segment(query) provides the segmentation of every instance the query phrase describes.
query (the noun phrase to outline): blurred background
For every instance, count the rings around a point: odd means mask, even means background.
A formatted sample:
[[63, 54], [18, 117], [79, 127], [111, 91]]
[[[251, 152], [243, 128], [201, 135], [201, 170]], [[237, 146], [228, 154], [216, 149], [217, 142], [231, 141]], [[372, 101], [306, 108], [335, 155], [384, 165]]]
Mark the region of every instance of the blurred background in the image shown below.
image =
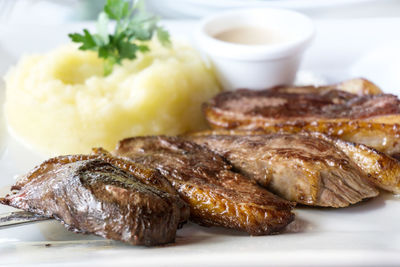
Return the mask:
[[[148, 9], [159, 16], [164, 19], [194, 19], [226, 9], [248, 7], [277, 7], [288, 8], [300, 11], [314, 18], [328, 18], [332, 19], [378, 17], [396, 17], [400, 16], [400, 0], [144, 0]], [[105, 0], [0, 0], [0, 23], [47, 23], [51, 23], [55, 24], [70, 21], [82, 21], [95, 19], [99, 11], [103, 7]]]

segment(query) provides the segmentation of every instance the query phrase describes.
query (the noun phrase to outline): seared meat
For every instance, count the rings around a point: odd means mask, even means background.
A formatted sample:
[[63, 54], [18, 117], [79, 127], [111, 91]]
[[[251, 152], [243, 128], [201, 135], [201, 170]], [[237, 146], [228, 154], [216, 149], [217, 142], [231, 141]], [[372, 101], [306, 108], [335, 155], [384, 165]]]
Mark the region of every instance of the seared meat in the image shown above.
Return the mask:
[[319, 132], [353, 142], [361, 143], [391, 155], [400, 153], [400, 142], [398, 142], [400, 134], [400, 101], [396, 96], [387, 94], [371, 95], [358, 95], [335, 89], [331, 86], [326, 87], [278, 87], [261, 91], [242, 90], [221, 93], [204, 106], [204, 111], [207, 119], [211, 126], [215, 128], [256, 130], [257, 129], [270, 133], [283, 132], [292, 133], [305, 132]]
[[246, 133], [236, 132], [216, 132], [201, 133], [186, 137], [190, 140], [205, 146], [223, 156], [239, 171], [285, 199], [308, 205], [328, 207], [344, 207], [358, 202], [365, 198], [370, 198], [378, 195], [378, 191], [367, 181], [366, 176], [348, 156], [329, 142], [322, 139], [307, 135], [276, 134], [264, 135], [239, 135]]
[[355, 78], [336, 84], [316, 87], [312, 86], [292, 87], [279, 87], [281, 92], [294, 93], [311, 93], [320, 94], [332, 90], [338, 90], [353, 94], [360, 95], [360, 96], [365, 95], [376, 95], [383, 94], [382, 90], [377, 86], [373, 83], [368, 80], [361, 78]]
[[[331, 137], [317, 132], [305, 133], [298, 134], [305, 137], [312, 138], [321, 139], [331, 144], [341, 151], [355, 164], [359, 167], [364, 174], [363, 177], [365, 177], [373, 184], [381, 189], [397, 194], [400, 194], [400, 161], [397, 160], [383, 153], [364, 145], [345, 141], [338, 138]], [[194, 133], [186, 138], [200, 144], [207, 142], [207, 136], [249, 136], [256, 135], [265, 136], [266, 140], [271, 140], [268, 136], [282, 136], [286, 134], [267, 134], [262, 131], [230, 130], [213, 130]], [[249, 164], [250, 166], [245, 168], [243, 167], [241, 171], [251, 177], [255, 178], [259, 184], [264, 184], [262, 176], [264, 172], [261, 168], [254, 168], [255, 161], [246, 162], [244, 158], [240, 165]], [[218, 153], [218, 144], [216, 147], [210, 148]], [[236, 168], [240, 168], [235, 162], [231, 162]], [[314, 140], [316, 144], [320, 143], [322, 141]], [[247, 174], [245, 171], [249, 169]]]
[[[130, 162], [124, 166], [132, 172], [126, 171], [95, 156], [63, 156], [51, 159], [43, 163], [21, 179], [11, 188], [18, 191], [0, 200], [1, 203], [28, 211], [58, 219], [71, 231], [83, 233], [92, 233], [107, 238], [127, 242], [131, 244], [148, 246], [173, 242], [179, 224], [187, 220], [189, 213], [186, 205], [179, 197], [173, 188], [168, 188], [165, 178], [156, 171]], [[121, 160], [114, 159], [116, 165], [125, 163]], [[112, 157], [107, 157], [109, 161]]]
[[385, 190], [396, 194], [400, 194], [400, 161], [365, 145], [344, 141], [338, 138], [330, 137], [320, 133], [309, 133], [314, 137], [323, 139], [331, 143], [346, 154], [349, 158], [363, 170], [369, 180], [378, 187]]
[[19, 178], [14, 186], [12, 186], [12, 190], [19, 190], [32, 179], [35, 179], [39, 175], [46, 172], [49, 169], [53, 169], [61, 165], [86, 160], [100, 159], [116, 166], [132, 174], [143, 183], [157, 188], [163, 191], [176, 195], [178, 193], [165, 177], [164, 177], [156, 170], [121, 158], [114, 157], [107, 151], [101, 148], [93, 148], [93, 155], [72, 155], [55, 157], [48, 160], [37, 166], [30, 172], [26, 175], [19, 177]]
[[191, 220], [206, 226], [221, 226], [246, 231], [253, 235], [269, 234], [281, 230], [295, 218], [291, 212], [292, 204], [270, 193], [253, 182], [239, 174], [232, 172], [231, 165], [227, 164], [224, 159], [209, 150], [191, 142], [175, 137], [154, 137], [139, 137], [122, 140], [113, 154], [131, 159], [132, 161], [147, 165], [158, 169], [171, 183], [190, 207]]

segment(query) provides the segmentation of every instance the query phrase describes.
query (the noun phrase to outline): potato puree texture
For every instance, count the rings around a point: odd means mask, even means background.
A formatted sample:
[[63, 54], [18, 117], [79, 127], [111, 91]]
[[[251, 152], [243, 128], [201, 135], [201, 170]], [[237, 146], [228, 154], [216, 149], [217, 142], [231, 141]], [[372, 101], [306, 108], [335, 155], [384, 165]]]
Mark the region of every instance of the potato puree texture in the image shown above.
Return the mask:
[[107, 149], [113, 149], [119, 140], [130, 136], [160, 134], [173, 135], [204, 128], [205, 121], [201, 112], [201, 104], [219, 92], [219, 87], [210, 69], [206, 66], [197, 52], [188, 45], [175, 42], [171, 48], [164, 48], [156, 41], [152, 41], [150, 45], [151, 51], [133, 61], [125, 60], [122, 66], [117, 65], [109, 76], [103, 77], [102, 61], [95, 52], [79, 51], [75, 45], [66, 45], [46, 54], [26, 56], [6, 74], [6, 95], [5, 112], [8, 125], [12, 133], [34, 148], [47, 154], [89, 153], [92, 147], [102, 146]]

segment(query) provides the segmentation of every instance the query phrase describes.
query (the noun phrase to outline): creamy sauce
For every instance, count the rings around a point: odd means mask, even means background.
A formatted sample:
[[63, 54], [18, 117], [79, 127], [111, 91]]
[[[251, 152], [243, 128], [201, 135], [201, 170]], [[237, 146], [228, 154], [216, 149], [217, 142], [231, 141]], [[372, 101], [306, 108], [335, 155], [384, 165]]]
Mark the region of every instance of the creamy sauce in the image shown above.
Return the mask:
[[279, 31], [272, 29], [263, 27], [247, 26], [238, 27], [226, 30], [215, 35], [214, 38], [227, 42], [239, 44], [252, 45], [266, 45], [279, 43], [285, 41], [285, 39]]

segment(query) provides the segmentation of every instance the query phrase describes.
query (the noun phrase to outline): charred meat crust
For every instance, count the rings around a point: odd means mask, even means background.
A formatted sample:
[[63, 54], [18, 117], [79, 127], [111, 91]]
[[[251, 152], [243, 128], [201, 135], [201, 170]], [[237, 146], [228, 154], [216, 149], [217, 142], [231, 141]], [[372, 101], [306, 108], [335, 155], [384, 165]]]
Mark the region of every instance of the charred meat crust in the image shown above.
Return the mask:
[[252, 116], [275, 119], [276, 120], [296, 119], [308, 121], [318, 119], [338, 119], [342, 118], [349, 119], [362, 119], [381, 115], [400, 114], [400, 102], [396, 96], [388, 94], [358, 96], [344, 91], [332, 89], [330, 90], [323, 90], [313, 87], [276, 87], [270, 89], [257, 91], [243, 89], [235, 91], [223, 92], [214, 97], [204, 108], [210, 107], [228, 112], [239, 113], [244, 117], [248, 116]]
[[240, 90], [232, 92], [223, 92], [207, 103], [203, 107], [206, 118], [210, 125], [215, 128], [255, 130], [263, 130], [269, 133], [285, 132], [289, 133], [308, 132], [319, 132], [349, 141], [362, 143], [388, 154], [395, 154], [400, 152], [400, 124], [400, 102], [396, 96], [387, 94], [365, 95], [358, 95], [335, 89], [331, 86], [328, 87], [278, 87], [260, 91]]
[[[61, 156], [49, 159], [36, 167], [26, 175], [19, 178], [15, 185], [11, 186], [11, 190], [20, 190], [22, 186], [26, 184], [29, 180], [38, 176], [45, 172], [50, 168], [54, 168], [54, 166], [59, 166], [65, 164], [84, 160], [99, 159], [114, 165], [132, 174], [143, 183], [154, 187], [174, 195], [178, 194], [174, 187], [170, 183], [159, 171], [137, 163], [133, 163], [130, 161], [120, 158], [114, 157], [107, 151], [101, 148], [93, 148], [93, 155], [71, 155]], [[190, 210], [186, 204], [181, 206], [181, 216], [180, 225], [184, 224], [188, 219]]]
[[113, 155], [124, 157], [136, 162], [156, 168], [167, 178], [190, 207], [191, 220], [203, 225], [214, 226], [220, 226], [245, 231], [253, 235], [262, 235], [277, 232], [282, 229], [294, 219], [294, 215], [291, 211], [293, 204], [277, 197], [241, 175], [231, 171], [232, 167], [221, 157], [209, 150], [194, 143], [175, 137], [153, 136], [155, 137], [141, 137], [131, 138], [120, 141]]
[[274, 134], [267, 135], [234, 131], [213, 131], [186, 136], [189, 140], [205, 146], [226, 158], [237, 170], [285, 199], [307, 205], [327, 207], [345, 207], [367, 198], [375, 197], [379, 193], [366, 179], [365, 174], [339, 149], [325, 140], [308, 135]]
[[[377, 187], [384, 190], [397, 194], [400, 194], [400, 161], [379, 151], [365, 145], [346, 141], [317, 132], [310, 133], [304, 133], [296, 134], [310, 138], [319, 139], [329, 143], [345, 154], [355, 165], [357, 165], [364, 174], [364, 177]], [[251, 136], [255, 135], [266, 136], [270, 136], [289, 135], [287, 134], [268, 134], [263, 131], [233, 130], [213, 130], [194, 133], [186, 137], [190, 139], [198, 139], [205, 138], [207, 136]], [[253, 175], [257, 172], [252, 171]], [[322, 141], [314, 141], [318, 143]], [[217, 146], [213, 149], [216, 150]], [[270, 138], [266, 138], [267, 141]]]
[[325, 140], [334, 145], [344, 153], [365, 173], [368, 180], [381, 189], [397, 194], [400, 194], [400, 161], [394, 158], [376, 150], [365, 145], [346, 141], [319, 133], [309, 133], [309, 135]]
[[135, 164], [130, 161], [111, 156], [107, 151], [101, 148], [95, 148], [92, 155], [68, 155], [51, 158], [45, 161], [41, 164], [37, 166], [27, 174], [19, 178], [15, 185], [12, 186], [11, 190], [18, 190], [32, 179], [41, 174], [46, 172], [49, 168], [75, 162], [84, 160], [99, 159], [114, 165], [126, 171], [131, 173], [142, 182], [149, 185], [154, 186], [159, 189], [173, 194], [177, 193], [166, 178], [161, 175], [157, 170], [149, 168], [140, 164]]
[[[161, 190], [153, 185], [155, 180], [163, 177], [154, 170], [144, 168], [138, 164], [128, 163], [129, 169], [135, 169], [133, 173], [124, 170], [95, 156], [63, 156], [46, 161], [20, 180], [12, 189], [18, 191], [1, 199], [2, 203], [14, 207], [55, 218], [63, 222], [68, 229], [75, 232], [92, 233], [107, 238], [127, 242], [131, 244], [149, 246], [174, 242], [176, 231], [179, 225], [188, 218], [188, 207], [176, 194]], [[150, 180], [153, 182], [148, 183], [142, 182]]]

